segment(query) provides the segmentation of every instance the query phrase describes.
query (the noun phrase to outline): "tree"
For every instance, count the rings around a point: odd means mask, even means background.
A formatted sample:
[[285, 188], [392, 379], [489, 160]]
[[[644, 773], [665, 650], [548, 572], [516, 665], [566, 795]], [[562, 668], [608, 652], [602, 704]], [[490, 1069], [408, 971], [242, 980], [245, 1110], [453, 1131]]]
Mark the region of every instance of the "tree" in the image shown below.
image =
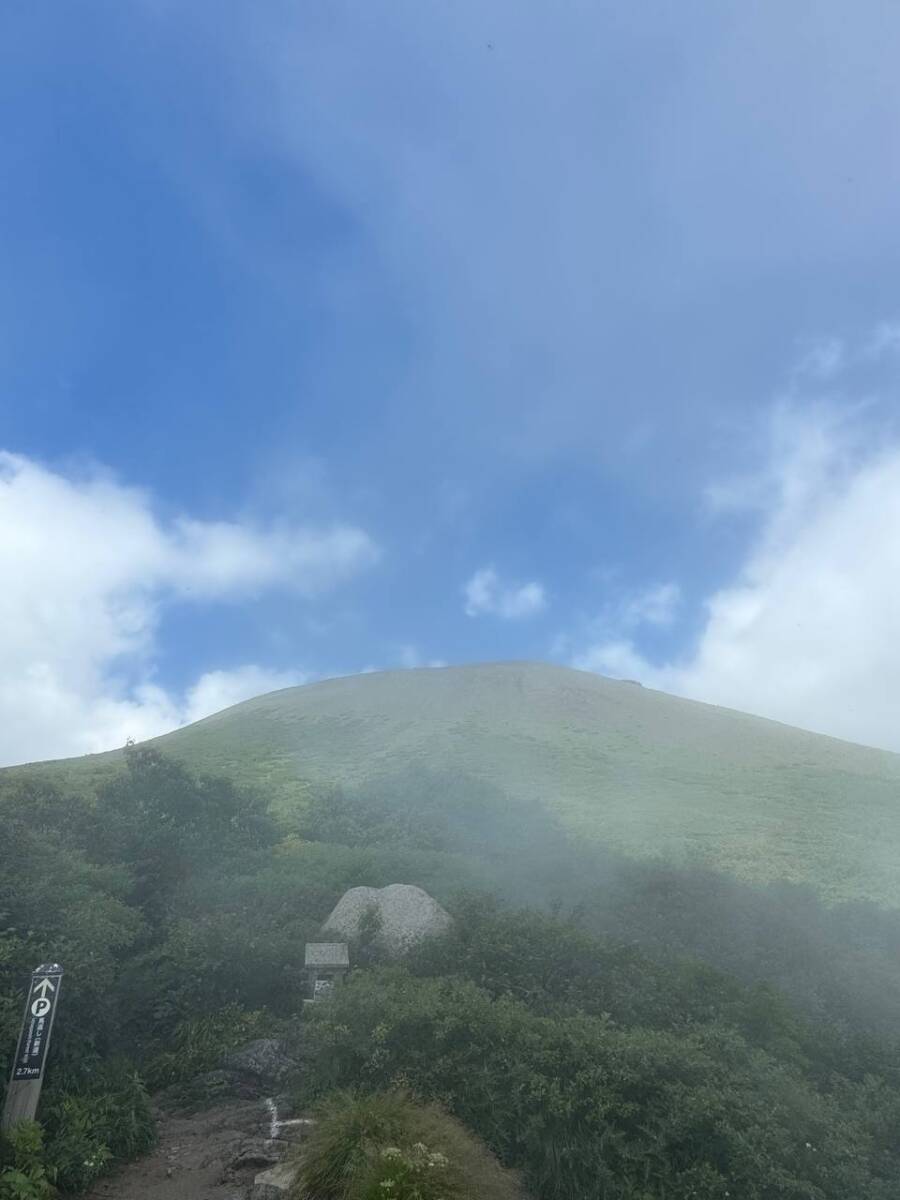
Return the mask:
[[274, 843], [277, 831], [261, 799], [239, 791], [230, 781], [219, 777], [193, 776], [184, 766], [150, 747], [129, 745], [125, 750], [126, 772], [102, 787], [98, 799], [99, 851], [107, 861], [126, 863], [134, 877], [132, 900], [155, 925], [166, 917], [175, 890], [196, 872], [214, 864], [223, 868], [240, 856]]

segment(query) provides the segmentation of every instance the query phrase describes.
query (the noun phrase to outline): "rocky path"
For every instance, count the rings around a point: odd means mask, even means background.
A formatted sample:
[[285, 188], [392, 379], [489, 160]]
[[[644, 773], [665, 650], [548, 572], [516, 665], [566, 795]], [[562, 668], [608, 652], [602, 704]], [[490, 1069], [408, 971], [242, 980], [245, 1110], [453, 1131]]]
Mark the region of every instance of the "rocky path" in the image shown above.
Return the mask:
[[284, 1200], [292, 1171], [283, 1161], [290, 1156], [308, 1124], [302, 1120], [273, 1126], [273, 1114], [264, 1101], [221, 1105], [196, 1115], [159, 1115], [159, 1143], [152, 1153], [99, 1180], [88, 1194], [89, 1200], [249, 1200]]
[[227, 1061], [227, 1069], [213, 1072], [200, 1081], [208, 1091], [212, 1084], [225, 1093], [199, 1111], [178, 1111], [162, 1095], [156, 1115], [159, 1140], [154, 1152], [97, 1181], [86, 1200], [285, 1200], [294, 1171], [289, 1165], [311, 1123], [306, 1117], [289, 1115], [287, 1098], [267, 1098], [264, 1086], [279, 1082], [291, 1064], [275, 1041], [260, 1040], [251, 1044]]

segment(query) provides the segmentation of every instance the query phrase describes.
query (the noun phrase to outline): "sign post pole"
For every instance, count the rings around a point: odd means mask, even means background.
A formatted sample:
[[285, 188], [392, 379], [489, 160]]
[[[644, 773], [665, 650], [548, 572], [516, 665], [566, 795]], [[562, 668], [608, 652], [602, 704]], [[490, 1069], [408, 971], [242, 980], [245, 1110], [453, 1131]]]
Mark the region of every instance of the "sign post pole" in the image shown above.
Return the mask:
[[0, 1130], [7, 1131], [21, 1121], [35, 1119], [42, 1085], [47, 1054], [57, 1007], [63, 970], [58, 964], [47, 964], [37, 967], [32, 975], [25, 1007], [24, 1017], [0, 1125]]

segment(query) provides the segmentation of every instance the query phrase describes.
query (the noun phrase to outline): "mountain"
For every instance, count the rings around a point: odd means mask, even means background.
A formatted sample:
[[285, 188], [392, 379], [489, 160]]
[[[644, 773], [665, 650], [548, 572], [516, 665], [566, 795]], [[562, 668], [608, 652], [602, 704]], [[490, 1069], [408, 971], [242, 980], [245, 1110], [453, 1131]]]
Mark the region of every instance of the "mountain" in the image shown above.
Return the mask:
[[[850, 744], [730, 710], [670, 696], [632, 683], [540, 663], [504, 663], [366, 674], [330, 680], [264, 695], [154, 740], [154, 745], [196, 769], [221, 774], [268, 794], [278, 812], [302, 805], [311, 785], [336, 783], [356, 790], [370, 781], [423, 765], [432, 773], [488, 781], [517, 801], [543, 804], [570, 834], [638, 857], [663, 855], [699, 861], [756, 882], [782, 878], [809, 883], [830, 899], [869, 899], [900, 907], [900, 755]], [[116, 770], [122, 751], [0, 771], [0, 781], [43, 774], [79, 791]]]

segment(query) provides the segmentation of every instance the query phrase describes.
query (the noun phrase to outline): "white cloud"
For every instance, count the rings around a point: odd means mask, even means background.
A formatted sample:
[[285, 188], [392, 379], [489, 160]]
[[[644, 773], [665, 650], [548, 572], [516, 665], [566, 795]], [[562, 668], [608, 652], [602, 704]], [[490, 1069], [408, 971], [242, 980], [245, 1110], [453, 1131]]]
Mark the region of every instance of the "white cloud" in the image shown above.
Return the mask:
[[312, 595], [329, 588], [376, 560], [377, 552], [371, 539], [360, 529], [342, 526], [323, 531], [286, 528], [267, 530], [222, 522], [208, 523], [182, 519], [176, 522], [167, 539], [164, 572], [169, 582], [180, 590], [202, 596], [217, 597], [278, 585], [288, 586], [303, 595]]
[[400, 664], [403, 669], [434, 668], [440, 668], [449, 665], [445, 660], [437, 658], [427, 659], [414, 644], [405, 644], [400, 649]]
[[649, 587], [633, 596], [624, 603], [622, 618], [623, 624], [630, 628], [644, 623], [656, 626], [668, 626], [674, 621], [681, 598], [681, 588], [673, 581]]
[[[873, 452], [848, 470], [846, 446], [835, 423], [823, 431], [821, 417], [796, 423], [796, 453], [780, 462], [781, 492], [737, 579], [708, 599], [708, 620], [695, 655], [682, 667], [662, 672], [681, 693], [757, 712], [795, 724], [852, 739], [900, 749], [895, 699], [900, 692], [900, 446], [894, 444]], [[813, 439], [826, 451], [812, 465], [804, 447]]]
[[630, 640], [613, 638], [597, 642], [591, 645], [584, 651], [573, 658], [571, 665], [581, 670], [590, 671], [616, 678], [623, 678], [645, 680], [652, 670]]
[[846, 364], [846, 348], [844, 342], [837, 338], [825, 338], [817, 341], [808, 347], [797, 365], [795, 373], [798, 379], [808, 377], [818, 381], [826, 381], [835, 377]]
[[[644, 676], [649, 667], [630, 640], [643, 625], [660, 629], [673, 625], [681, 602], [681, 589], [675, 582], [670, 582], [655, 584], [633, 592], [624, 592], [607, 601], [598, 616], [587, 624], [588, 647], [573, 655], [572, 664], [578, 668], [618, 677]], [[565, 636], [557, 640], [556, 647], [563, 651], [572, 644], [572, 639]]]
[[881, 322], [875, 329], [868, 343], [864, 349], [865, 357], [872, 359], [878, 359], [888, 354], [893, 354], [900, 351], [900, 321]]
[[507, 620], [523, 619], [539, 614], [546, 606], [546, 596], [542, 584], [533, 581], [520, 585], [505, 585], [493, 567], [484, 567], [475, 572], [464, 587], [465, 611], [468, 616], [492, 615]]
[[299, 671], [276, 671], [249, 664], [230, 670], [217, 670], [205, 673], [187, 692], [181, 715], [183, 723], [191, 723], [202, 719], [248, 699], [274, 691], [300, 685], [311, 681], [314, 677], [311, 673]]
[[886, 436], [879, 441], [856, 418], [822, 406], [801, 410], [782, 403], [772, 414], [769, 461], [759, 480], [749, 481], [746, 490], [763, 513], [759, 531], [736, 578], [706, 599], [706, 621], [695, 650], [684, 660], [657, 666], [646, 660], [632, 639], [600, 638], [573, 657], [573, 665], [614, 675], [627, 675], [666, 691], [759, 714], [820, 732], [900, 751], [900, 726], [895, 718], [900, 687], [900, 441]]
[[[388, 661], [380, 663], [369, 662], [360, 669], [343, 673], [350, 675], [362, 675], [385, 672], [399, 669], [410, 670], [427, 668], [432, 669], [442, 668], [449, 665], [448, 661], [440, 658], [427, 658], [414, 643], [405, 643], [397, 647], [394, 657], [388, 657]], [[338, 673], [330, 673], [329, 678], [338, 677]]]
[[182, 700], [153, 683], [152, 657], [161, 610], [172, 602], [224, 600], [279, 586], [309, 596], [336, 585], [376, 560], [377, 548], [363, 531], [342, 525], [323, 530], [291, 527], [260, 528], [238, 523], [205, 523], [183, 517], [168, 525], [156, 518], [147, 496], [97, 472], [73, 479], [20, 456], [0, 452], [0, 739], [0, 763], [96, 751], [157, 734], [209, 710], [216, 697], [241, 698], [272, 679], [257, 667], [206, 675]]

